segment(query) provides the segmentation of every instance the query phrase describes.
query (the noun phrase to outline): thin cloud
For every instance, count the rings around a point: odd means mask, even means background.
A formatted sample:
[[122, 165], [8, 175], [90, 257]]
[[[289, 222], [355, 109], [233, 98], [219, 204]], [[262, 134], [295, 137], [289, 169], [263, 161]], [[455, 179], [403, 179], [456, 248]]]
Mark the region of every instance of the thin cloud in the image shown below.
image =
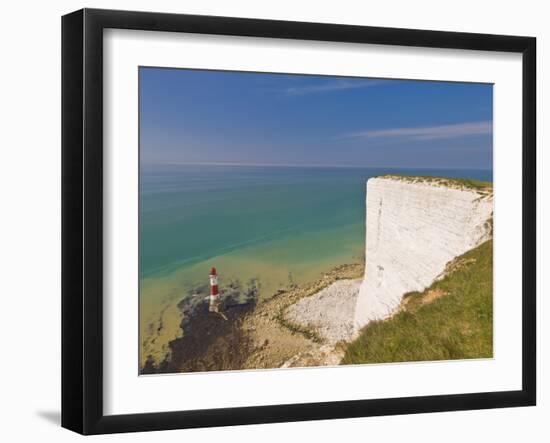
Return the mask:
[[342, 80], [333, 80], [322, 84], [297, 87], [291, 87], [284, 90], [285, 94], [291, 96], [296, 96], [337, 91], [363, 88], [380, 85], [388, 82], [384, 80], [355, 80], [355, 81], [340, 79]]
[[343, 135], [339, 138], [388, 139], [419, 141], [448, 139], [479, 135], [488, 135], [492, 134], [492, 121], [481, 121], [479, 122], [474, 122], [423, 127], [412, 127], [396, 128], [376, 130], [367, 130]]

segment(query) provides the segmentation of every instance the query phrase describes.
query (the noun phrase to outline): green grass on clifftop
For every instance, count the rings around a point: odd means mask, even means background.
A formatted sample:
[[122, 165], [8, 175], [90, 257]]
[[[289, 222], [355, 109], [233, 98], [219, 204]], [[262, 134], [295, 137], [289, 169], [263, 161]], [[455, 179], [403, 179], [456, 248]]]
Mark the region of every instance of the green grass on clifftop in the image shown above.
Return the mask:
[[410, 293], [404, 297], [401, 310], [390, 319], [371, 323], [362, 330], [360, 336], [348, 346], [341, 364], [355, 364], [481, 358], [491, 358], [493, 353], [493, 298], [493, 263], [492, 259], [493, 241], [490, 240], [452, 261], [447, 267], [446, 276], [421, 293]]
[[470, 189], [478, 191], [492, 191], [493, 186], [492, 182], [477, 180], [478, 179], [456, 178], [429, 176], [423, 176], [399, 174], [389, 174], [380, 176], [377, 178], [385, 178], [404, 181], [414, 183], [425, 183], [463, 189]]

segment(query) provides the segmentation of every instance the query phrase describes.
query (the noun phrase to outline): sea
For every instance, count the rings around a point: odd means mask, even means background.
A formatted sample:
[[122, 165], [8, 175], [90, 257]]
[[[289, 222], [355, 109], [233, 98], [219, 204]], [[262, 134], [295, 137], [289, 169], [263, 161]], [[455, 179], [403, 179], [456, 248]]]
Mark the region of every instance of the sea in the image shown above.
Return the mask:
[[492, 182], [492, 170], [409, 169], [404, 168], [257, 166], [212, 165], [157, 165], [140, 167], [139, 234], [140, 319], [141, 365], [148, 357], [158, 362], [169, 353], [169, 341], [181, 335], [181, 302], [186, 299], [201, 300], [207, 295], [209, 271], [215, 266], [219, 275], [220, 290], [241, 288], [243, 293], [253, 287], [258, 298], [264, 299], [290, 286], [315, 280], [325, 272], [340, 264], [361, 262], [364, 258], [366, 181], [372, 177], [390, 173], [476, 179]]

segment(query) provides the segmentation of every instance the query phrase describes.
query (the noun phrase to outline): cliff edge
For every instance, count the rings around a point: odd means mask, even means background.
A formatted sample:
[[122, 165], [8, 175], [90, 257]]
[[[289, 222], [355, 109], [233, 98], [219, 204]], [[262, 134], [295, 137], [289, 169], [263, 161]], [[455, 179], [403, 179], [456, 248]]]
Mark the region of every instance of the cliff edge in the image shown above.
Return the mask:
[[422, 291], [443, 275], [447, 263], [491, 238], [492, 234], [493, 192], [490, 184], [465, 180], [427, 177], [413, 177], [391, 175], [368, 179], [367, 183], [366, 204], [366, 229], [365, 272], [356, 301], [354, 324], [356, 332], [371, 321], [384, 319], [394, 314], [400, 303], [404, 294], [414, 291]]

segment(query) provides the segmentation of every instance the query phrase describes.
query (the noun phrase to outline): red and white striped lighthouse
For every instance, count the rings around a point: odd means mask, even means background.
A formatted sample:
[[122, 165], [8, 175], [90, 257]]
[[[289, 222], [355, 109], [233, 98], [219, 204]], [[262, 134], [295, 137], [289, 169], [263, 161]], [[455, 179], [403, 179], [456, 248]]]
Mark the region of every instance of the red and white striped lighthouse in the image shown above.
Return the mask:
[[218, 285], [218, 279], [216, 269], [215, 267], [212, 267], [210, 273], [210, 300], [209, 307], [210, 311], [217, 311], [218, 309], [219, 294]]

